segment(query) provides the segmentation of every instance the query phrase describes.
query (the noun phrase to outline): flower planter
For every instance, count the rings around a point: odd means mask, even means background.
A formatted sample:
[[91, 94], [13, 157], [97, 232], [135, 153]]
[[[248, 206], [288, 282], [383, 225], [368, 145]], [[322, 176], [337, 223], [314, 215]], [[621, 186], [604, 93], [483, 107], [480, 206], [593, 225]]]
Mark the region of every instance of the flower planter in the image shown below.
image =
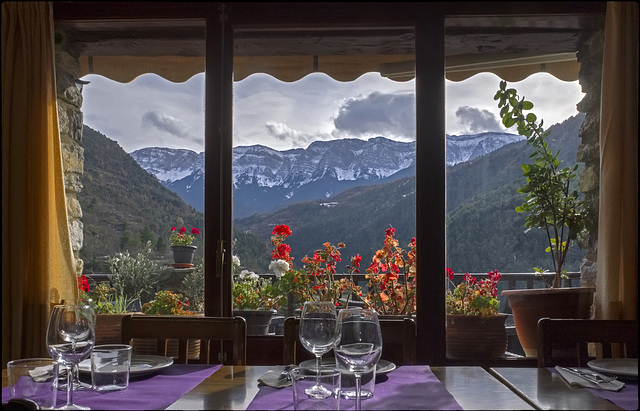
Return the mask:
[[540, 318], [590, 319], [590, 308], [593, 302], [595, 288], [587, 287], [576, 287], [574, 288], [557, 288], [506, 290], [502, 291], [502, 295], [507, 296], [513, 315], [517, 335], [521, 345], [527, 357], [537, 357], [537, 323]]
[[172, 245], [171, 248], [173, 252], [174, 262], [176, 264], [181, 264], [192, 265], [195, 251], [198, 247], [191, 245]]
[[488, 315], [469, 315], [447, 314], [446, 339], [446, 345], [447, 357], [452, 358], [486, 358], [490, 359], [503, 357], [505, 353], [508, 341], [505, 323], [508, 316], [506, 314]]
[[97, 314], [96, 319], [96, 330], [95, 343], [96, 345], [107, 344], [121, 344], [121, 322], [123, 317], [132, 315], [134, 313], [121, 313], [117, 314]]
[[247, 328], [247, 335], [268, 335], [269, 328], [272, 317], [277, 314], [277, 310], [233, 310], [233, 315], [242, 317], [246, 320]]

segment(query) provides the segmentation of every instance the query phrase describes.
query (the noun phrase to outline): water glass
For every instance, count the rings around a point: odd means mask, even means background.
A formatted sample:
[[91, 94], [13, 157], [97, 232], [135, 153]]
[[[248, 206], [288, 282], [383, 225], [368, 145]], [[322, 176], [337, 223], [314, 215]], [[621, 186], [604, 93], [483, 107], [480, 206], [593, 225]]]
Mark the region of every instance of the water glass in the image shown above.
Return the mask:
[[[340, 370], [336, 368], [323, 366], [319, 370], [315, 368], [295, 367], [290, 372], [293, 391], [293, 398], [294, 410], [339, 410], [340, 402], [341, 376]], [[325, 397], [313, 396], [305, 393], [316, 384], [319, 383], [330, 391], [332, 394]]]
[[57, 394], [58, 362], [50, 358], [29, 358], [10, 361], [7, 364], [7, 369], [8, 383], [10, 388], [9, 393], [9, 399], [25, 399], [33, 401], [42, 409], [52, 409], [56, 406]]
[[132, 349], [131, 345], [115, 344], [110, 345], [99, 345], [94, 347], [91, 356], [91, 365], [92, 385], [94, 390], [99, 391], [109, 391], [126, 389], [129, 383]]
[[[342, 364], [338, 363], [337, 367], [341, 370], [341, 395], [343, 399], [354, 400], [356, 396], [355, 374]], [[361, 380], [361, 399], [367, 399], [372, 397], [374, 393], [375, 382], [376, 378], [376, 368], [368, 372], [362, 373]]]

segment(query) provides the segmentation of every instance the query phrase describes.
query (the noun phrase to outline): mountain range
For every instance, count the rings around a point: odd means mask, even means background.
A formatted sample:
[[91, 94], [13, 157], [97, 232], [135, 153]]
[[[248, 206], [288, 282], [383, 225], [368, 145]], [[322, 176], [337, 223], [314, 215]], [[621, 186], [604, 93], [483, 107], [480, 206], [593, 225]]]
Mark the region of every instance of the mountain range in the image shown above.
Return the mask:
[[[352, 138], [328, 141], [316, 141], [306, 148], [280, 151], [260, 145], [234, 147], [233, 155], [234, 218], [242, 218], [257, 213], [269, 212], [294, 203], [322, 198], [327, 201], [348, 189], [375, 184], [382, 184], [415, 174], [415, 144], [411, 142], [400, 142], [381, 137], [366, 140]], [[203, 211], [204, 169], [204, 154], [184, 149], [148, 147], [130, 153], [140, 166], [156, 177], [162, 184], [179, 195], [198, 210]], [[509, 144], [524, 140], [522, 136], [506, 133], [487, 132], [473, 135], [447, 136], [447, 165], [451, 166], [476, 159]]]
[[[281, 152], [261, 146], [240, 147], [233, 151], [236, 159], [243, 159], [234, 169], [234, 203], [238, 203], [239, 188], [255, 196], [264, 193], [273, 197], [271, 211], [247, 212], [244, 217], [233, 216], [233, 254], [239, 256], [244, 268], [265, 273], [271, 258], [269, 238], [274, 224], [289, 224], [294, 234], [287, 240], [298, 265], [303, 255], [310, 255], [325, 242], [344, 242], [343, 262], [357, 253], [368, 259], [382, 244], [385, 227], [394, 226], [400, 245], [405, 246], [415, 234], [415, 217], [416, 209], [414, 164], [411, 143], [397, 143], [382, 137], [367, 142], [355, 139], [313, 145], [308, 148]], [[82, 142], [85, 153], [84, 189], [78, 196], [83, 212], [85, 240], [80, 254], [85, 262], [85, 272], [107, 272], [106, 257], [118, 251], [136, 252], [147, 239], [154, 242], [155, 259], [162, 260], [170, 258], [167, 241], [171, 226], [179, 224], [200, 228], [204, 235], [204, 215], [185, 202], [188, 197], [170, 190], [170, 182], [196, 180], [202, 177], [201, 155], [192, 151], [161, 148], [142, 149], [137, 161], [115, 142], [86, 125]], [[455, 271], [479, 272], [496, 269], [506, 272], [530, 272], [532, 267], [544, 265], [549, 258], [540, 245], [545, 243], [544, 233], [537, 229], [525, 235], [524, 218], [513, 210], [524, 198], [515, 189], [522, 184], [521, 164], [529, 161], [529, 150], [523, 140], [511, 135], [497, 148], [489, 150], [491, 139], [475, 136], [460, 136], [448, 149], [449, 162], [456, 162], [447, 168], [447, 264]], [[549, 128], [549, 144], [555, 150], [561, 149], [561, 158], [565, 165], [574, 164], [579, 143], [578, 132], [584, 116], [578, 115]], [[579, 250], [569, 258], [567, 270], [577, 271], [584, 253]], [[304, 170], [283, 167], [294, 160], [307, 166]], [[339, 159], [331, 160], [328, 149], [340, 151]], [[293, 196], [285, 201], [277, 195], [293, 190]], [[346, 147], [359, 148], [358, 155], [344, 153]], [[284, 205], [273, 209], [277, 199]], [[309, 200], [301, 200], [306, 189]], [[375, 156], [385, 159], [376, 165]], [[318, 184], [309, 183], [316, 175]], [[196, 240], [201, 251], [202, 238]], [[184, 184], [185, 191], [194, 188]], [[166, 179], [163, 184], [156, 175]], [[365, 156], [364, 152], [379, 154]], [[239, 183], [251, 179], [250, 184]]]

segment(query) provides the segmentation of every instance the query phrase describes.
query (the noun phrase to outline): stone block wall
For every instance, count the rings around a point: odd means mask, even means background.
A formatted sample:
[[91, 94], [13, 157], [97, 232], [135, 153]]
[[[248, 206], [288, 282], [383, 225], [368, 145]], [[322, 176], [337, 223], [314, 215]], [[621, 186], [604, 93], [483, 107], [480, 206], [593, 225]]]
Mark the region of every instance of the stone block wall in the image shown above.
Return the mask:
[[581, 64], [579, 75], [579, 82], [586, 96], [577, 105], [577, 110], [585, 114], [585, 119], [579, 131], [580, 143], [577, 154], [577, 161], [585, 164], [578, 176], [578, 188], [589, 205], [590, 222], [594, 229], [580, 242], [580, 246], [588, 251], [580, 269], [582, 286], [595, 285], [597, 269], [597, 232], [599, 205], [600, 162], [600, 109], [603, 44], [604, 37], [603, 32], [599, 32], [586, 42], [578, 52], [578, 60]]
[[83, 262], [78, 255], [83, 244], [83, 225], [82, 221], [83, 213], [77, 195], [82, 189], [81, 177], [84, 171], [84, 150], [81, 145], [83, 125], [83, 114], [81, 110], [83, 100], [82, 93], [82, 84], [77, 81], [79, 73], [79, 64], [77, 59], [65, 51], [56, 49], [56, 79], [59, 128], [60, 135], [68, 218], [72, 250], [76, 261], [76, 276], [83, 273]]

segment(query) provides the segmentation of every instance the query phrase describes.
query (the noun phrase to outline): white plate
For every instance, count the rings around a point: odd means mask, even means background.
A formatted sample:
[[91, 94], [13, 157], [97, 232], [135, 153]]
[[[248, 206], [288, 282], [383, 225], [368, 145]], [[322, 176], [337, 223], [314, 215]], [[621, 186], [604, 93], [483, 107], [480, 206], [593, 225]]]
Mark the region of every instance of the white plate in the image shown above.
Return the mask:
[[[135, 377], [156, 372], [173, 364], [173, 359], [168, 357], [149, 355], [132, 355], [130, 375]], [[91, 367], [90, 358], [81, 362], [78, 367], [79, 371], [85, 373], [91, 373]]]
[[[395, 370], [396, 366], [394, 363], [384, 360], [379, 360], [376, 367], [376, 375], [383, 375]], [[300, 367], [311, 368], [315, 367], [315, 360], [307, 360], [300, 363]], [[323, 360], [322, 364], [324, 365], [335, 366], [335, 358], [328, 358]]]
[[638, 358], [618, 358], [616, 359], [604, 359], [592, 360], [587, 363], [590, 368], [600, 372], [622, 376], [634, 377], [638, 377]]

